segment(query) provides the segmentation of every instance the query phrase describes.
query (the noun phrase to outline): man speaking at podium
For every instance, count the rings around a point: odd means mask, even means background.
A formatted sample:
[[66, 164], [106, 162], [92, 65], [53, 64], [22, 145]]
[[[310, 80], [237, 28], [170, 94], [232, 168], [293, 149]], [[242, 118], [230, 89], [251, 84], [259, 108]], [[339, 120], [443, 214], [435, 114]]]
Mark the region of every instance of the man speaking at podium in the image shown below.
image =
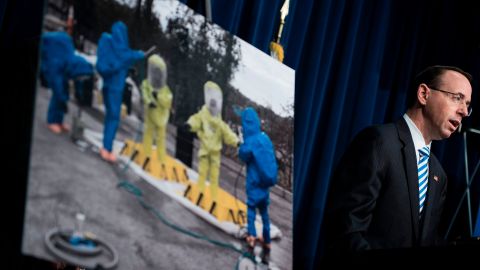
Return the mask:
[[469, 116], [471, 112], [470, 104], [472, 91], [471, 75], [456, 67], [444, 66], [432, 66], [419, 73], [415, 79], [412, 90], [416, 92], [407, 111], [402, 118], [394, 123], [368, 127], [357, 135], [341, 159], [333, 175], [327, 201], [324, 220], [326, 240], [326, 254], [340, 254], [347, 252], [376, 249], [421, 247], [442, 245], [442, 238], [439, 228], [446, 195], [447, 177], [440, 163], [431, 151], [431, 141], [448, 138], [461, 124], [462, 119]]

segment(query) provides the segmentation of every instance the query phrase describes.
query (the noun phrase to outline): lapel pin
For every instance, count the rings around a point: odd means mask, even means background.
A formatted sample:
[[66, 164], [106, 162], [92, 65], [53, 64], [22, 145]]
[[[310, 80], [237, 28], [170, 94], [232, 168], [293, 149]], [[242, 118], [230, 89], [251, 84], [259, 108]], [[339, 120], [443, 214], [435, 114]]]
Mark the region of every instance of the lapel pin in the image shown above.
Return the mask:
[[438, 176], [435, 175], [433, 178], [437, 183], [439, 180]]

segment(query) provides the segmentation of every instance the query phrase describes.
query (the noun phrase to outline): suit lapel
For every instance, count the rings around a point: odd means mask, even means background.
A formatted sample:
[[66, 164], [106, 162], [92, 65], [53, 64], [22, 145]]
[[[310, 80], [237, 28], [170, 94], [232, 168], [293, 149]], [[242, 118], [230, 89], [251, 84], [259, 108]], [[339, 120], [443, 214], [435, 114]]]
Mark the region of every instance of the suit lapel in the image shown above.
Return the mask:
[[[438, 185], [437, 181], [438, 181], [438, 177], [436, 172], [436, 168], [434, 162], [432, 162], [432, 158], [430, 155], [429, 164], [429, 171], [428, 186], [425, 213], [423, 213], [423, 219], [424, 217], [423, 223], [422, 236], [426, 236], [426, 232], [430, 228], [429, 224], [431, 219], [430, 219], [432, 211], [432, 207], [435, 203], [436, 193], [437, 193]], [[437, 180], [435, 180], [434, 181], [434, 177], [437, 177]]]
[[396, 122], [399, 138], [403, 142], [403, 146], [402, 150], [405, 167], [405, 173], [407, 177], [407, 182], [410, 201], [410, 205], [413, 230], [415, 239], [418, 239], [419, 231], [419, 220], [418, 216], [419, 214], [418, 210], [419, 206], [418, 191], [418, 180], [416, 156], [415, 150], [412, 138], [408, 126], [403, 118]]

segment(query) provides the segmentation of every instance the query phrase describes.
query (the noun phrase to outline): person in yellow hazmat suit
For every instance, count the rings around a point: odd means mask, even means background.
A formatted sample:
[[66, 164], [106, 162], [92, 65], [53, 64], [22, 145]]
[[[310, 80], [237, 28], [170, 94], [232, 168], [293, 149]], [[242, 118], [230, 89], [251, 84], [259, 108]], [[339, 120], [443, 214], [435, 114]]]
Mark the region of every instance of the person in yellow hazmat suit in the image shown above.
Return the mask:
[[221, 150], [224, 143], [229, 145], [238, 147], [239, 141], [238, 137], [222, 119], [221, 115], [222, 107], [222, 90], [215, 82], [207, 81], [204, 85], [204, 93], [205, 103], [197, 113], [189, 117], [187, 121], [190, 131], [196, 133], [200, 141], [200, 148], [198, 154], [198, 173], [199, 171], [198, 183], [199, 189], [203, 194], [205, 187], [205, 181], [208, 175], [210, 183], [211, 198], [216, 204], [217, 198], [218, 183], [221, 158]]
[[147, 77], [142, 83], [142, 93], [144, 104], [144, 126], [143, 143], [146, 155], [151, 158], [153, 138], [155, 137], [157, 149], [157, 158], [161, 163], [165, 163], [166, 159], [166, 133], [172, 102], [172, 94], [167, 82], [167, 67], [165, 61], [157, 53], [148, 58]]

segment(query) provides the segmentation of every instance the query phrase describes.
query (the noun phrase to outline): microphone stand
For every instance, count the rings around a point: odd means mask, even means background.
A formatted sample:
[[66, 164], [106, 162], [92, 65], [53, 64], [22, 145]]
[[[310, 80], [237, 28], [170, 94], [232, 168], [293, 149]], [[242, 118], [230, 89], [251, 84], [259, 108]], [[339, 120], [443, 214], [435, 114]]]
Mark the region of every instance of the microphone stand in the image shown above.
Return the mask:
[[480, 134], [480, 130], [470, 128], [463, 132], [464, 148], [465, 168], [466, 178], [465, 176], [466, 183], [466, 187], [464, 192], [457, 207], [453, 217], [450, 223], [444, 238], [446, 240], [448, 235], [457, 216], [464, 199], [467, 197], [467, 207], [469, 226], [469, 231], [470, 237], [473, 237], [472, 216], [472, 212], [470, 192], [470, 187], [475, 176], [480, 166], [480, 159], [477, 163], [471, 176], [469, 174], [468, 158], [467, 139], [467, 132], [475, 133], [476, 134]]

